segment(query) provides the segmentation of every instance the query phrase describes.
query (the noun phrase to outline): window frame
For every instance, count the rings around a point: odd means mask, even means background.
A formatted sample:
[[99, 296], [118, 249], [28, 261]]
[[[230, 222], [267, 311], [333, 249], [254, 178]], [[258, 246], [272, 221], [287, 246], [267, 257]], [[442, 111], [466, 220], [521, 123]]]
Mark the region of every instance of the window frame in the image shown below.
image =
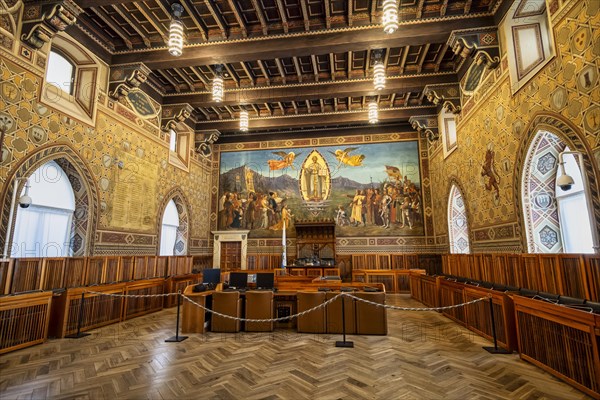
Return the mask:
[[[48, 65], [46, 66], [46, 70], [44, 78], [47, 83], [51, 84], [64, 92], [69, 94], [69, 96], [74, 96], [75, 86], [76, 85], [77, 67], [76, 63], [63, 51], [57, 47], [52, 47], [48, 54]], [[69, 91], [65, 91], [63, 86], [58, 86], [53, 82], [49, 82], [47, 78], [50, 65], [50, 54], [54, 53], [63, 59], [72, 66]]]

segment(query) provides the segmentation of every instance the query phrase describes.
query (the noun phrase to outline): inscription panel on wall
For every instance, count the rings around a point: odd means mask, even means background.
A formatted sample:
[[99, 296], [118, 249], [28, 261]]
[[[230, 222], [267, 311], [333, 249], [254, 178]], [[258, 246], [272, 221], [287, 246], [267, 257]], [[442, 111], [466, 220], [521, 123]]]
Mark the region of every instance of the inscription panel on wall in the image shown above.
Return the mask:
[[157, 184], [159, 170], [157, 165], [124, 151], [115, 151], [115, 157], [124, 167], [115, 169], [113, 181], [113, 200], [110, 221], [112, 227], [127, 229], [147, 231], [154, 231], [156, 214], [156, 200], [151, 196], [158, 191]]

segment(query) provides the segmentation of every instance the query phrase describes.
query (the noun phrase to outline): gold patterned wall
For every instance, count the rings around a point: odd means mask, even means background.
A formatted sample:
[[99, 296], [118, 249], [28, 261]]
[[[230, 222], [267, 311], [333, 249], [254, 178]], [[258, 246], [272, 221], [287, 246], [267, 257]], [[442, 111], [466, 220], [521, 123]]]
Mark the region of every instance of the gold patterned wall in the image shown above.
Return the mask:
[[164, 197], [175, 189], [187, 203], [189, 219], [187, 250], [192, 254], [209, 253], [209, 227], [208, 212], [210, 181], [210, 163], [194, 155], [188, 172], [168, 164], [169, 150], [163, 133], [157, 128], [153, 130], [146, 125], [136, 124], [135, 118], [128, 118], [121, 105], [114, 104], [103, 93], [99, 96], [97, 117], [94, 126], [89, 126], [65, 115], [40, 102], [41, 77], [27, 68], [27, 60], [22, 60], [21, 65], [9, 60], [7, 53], [0, 53], [0, 123], [10, 126], [6, 133], [5, 146], [0, 167], [0, 198], [5, 191], [7, 180], [35, 152], [61, 144], [73, 150], [75, 155], [90, 171], [97, 189], [98, 203], [97, 228], [94, 233], [92, 252], [96, 254], [155, 254], [158, 246], [158, 232]]
[[[458, 149], [444, 160], [440, 145], [430, 155], [435, 227], [438, 243], [447, 243], [447, 206], [451, 179], [459, 182], [466, 199], [473, 251], [525, 251], [521, 221], [519, 176], [522, 169], [523, 152], [528, 142], [535, 133], [532, 129], [534, 121], [546, 119], [559, 130], [570, 130], [586, 152], [595, 156], [595, 171], [590, 168], [592, 175], [592, 190], [596, 195], [600, 166], [600, 87], [598, 73], [600, 65], [600, 3], [596, 0], [574, 0], [559, 4], [554, 0], [549, 7], [557, 51], [556, 57], [518, 92], [512, 96], [505, 53], [499, 67], [488, 75], [475, 94], [467, 100], [463, 99], [463, 110], [458, 120]], [[486, 165], [494, 169], [487, 174]]]

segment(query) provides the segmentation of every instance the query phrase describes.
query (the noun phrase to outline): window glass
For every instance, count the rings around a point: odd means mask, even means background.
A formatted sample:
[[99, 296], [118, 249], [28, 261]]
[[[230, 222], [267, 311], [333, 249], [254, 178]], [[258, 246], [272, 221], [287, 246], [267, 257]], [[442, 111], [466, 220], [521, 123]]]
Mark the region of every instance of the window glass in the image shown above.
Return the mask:
[[67, 59], [60, 54], [54, 51], [51, 51], [49, 56], [46, 77], [46, 82], [51, 84], [70, 94], [72, 94], [73, 85], [74, 65]]

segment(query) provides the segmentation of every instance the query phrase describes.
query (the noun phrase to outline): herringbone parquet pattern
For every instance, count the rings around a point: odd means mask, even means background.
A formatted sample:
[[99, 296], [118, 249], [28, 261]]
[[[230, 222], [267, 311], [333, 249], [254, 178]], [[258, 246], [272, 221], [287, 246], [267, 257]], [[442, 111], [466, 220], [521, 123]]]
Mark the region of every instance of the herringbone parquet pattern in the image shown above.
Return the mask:
[[[517, 355], [491, 355], [480, 348], [490, 343], [436, 313], [388, 311], [389, 336], [349, 336], [356, 346], [352, 349], [334, 347], [335, 340], [341, 340], [340, 335], [310, 335], [291, 332], [192, 335], [182, 343], [164, 343], [165, 339], [174, 333], [175, 308], [96, 330], [88, 338], [54, 340], [42, 345], [0, 356], [0, 396], [1, 400], [16, 399], [228, 399], [462, 399], [582, 399], [586, 396], [536, 367], [521, 361]], [[421, 306], [404, 295], [389, 295], [388, 304]]]

